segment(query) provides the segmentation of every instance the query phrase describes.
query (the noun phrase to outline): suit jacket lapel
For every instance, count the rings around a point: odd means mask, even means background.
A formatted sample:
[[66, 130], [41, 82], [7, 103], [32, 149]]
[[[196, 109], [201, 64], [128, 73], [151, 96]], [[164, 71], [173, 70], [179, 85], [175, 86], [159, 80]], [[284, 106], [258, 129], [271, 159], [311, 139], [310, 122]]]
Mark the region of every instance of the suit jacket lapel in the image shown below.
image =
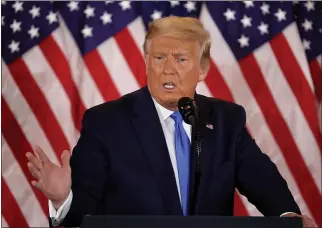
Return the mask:
[[174, 214], [181, 215], [182, 211], [174, 174], [165, 138], [157, 112], [150, 94], [146, 86], [144, 87], [134, 103], [133, 112], [133, 117], [132, 121], [134, 129], [138, 137], [143, 149], [143, 151], [148, 161], [160, 189], [166, 209], [168, 214]]
[[198, 196], [197, 200], [196, 213], [198, 213], [200, 204], [205, 191], [207, 188], [207, 184], [211, 183], [210, 176], [211, 178], [211, 172], [215, 164], [213, 163], [214, 159], [213, 157], [216, 150], [218, 137], [216, 129], [218, 123], [216, 123], [217, 118], [216, 116], [216, 112], [212, 111], [211, 106], [207, 102], [207, 98], [197, 95], [196, 98], [197, 104], [199, 108], [200, 112], [200, 128], [202, 144], [202, 149], [200, 157], [201, 161], [201, 174], [200, 183], [198, 191]]

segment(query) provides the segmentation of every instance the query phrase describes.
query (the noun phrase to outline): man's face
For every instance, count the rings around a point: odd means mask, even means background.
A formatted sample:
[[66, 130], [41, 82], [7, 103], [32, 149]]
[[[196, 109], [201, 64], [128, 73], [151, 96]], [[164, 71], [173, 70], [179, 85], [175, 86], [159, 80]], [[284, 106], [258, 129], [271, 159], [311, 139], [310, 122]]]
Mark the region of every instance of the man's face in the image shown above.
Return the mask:
[[193, 41], [182, 40], [165, 36], [158, 36], [151, 39], [148, 49], [148, 53], [146, 57], [147, 83], [150, 92], [157, 102], [166, 108], [172, 110], [176, 110], [178, 100], [183, 97], [192, 97], [193, 99], [197, 83], [205, 78], [205, 75], [201, 68], [199, 51], [197, 42]]

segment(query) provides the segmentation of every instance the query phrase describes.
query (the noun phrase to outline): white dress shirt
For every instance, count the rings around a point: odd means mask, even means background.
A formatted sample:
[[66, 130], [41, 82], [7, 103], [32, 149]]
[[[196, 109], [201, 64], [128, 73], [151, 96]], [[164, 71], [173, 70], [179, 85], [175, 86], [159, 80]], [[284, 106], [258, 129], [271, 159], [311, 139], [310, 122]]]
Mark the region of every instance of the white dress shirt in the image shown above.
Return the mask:
[[[164, 134], [169, 153], [170, 158], [174, 172], [178, 191], [179, 196], [181, 201], [180, 188], [178, 174], [175, 149], [175, 143], [174, 139], [175, 133], [175, 124], [174, 120], [170, 117], [173, 111], [167, 109], [162, 106], [153, 99], [154, 104], [156, 108], [160, 121]], [[53, 206], [52, 202], [49, 199], [49, 215], [52, 220], [54, 226], [58, 226], [65, 217], [70, 209], [73, 197], [72, 191], [71, 190], [68, 197], [61, 207], [57, 211]], [[191, 125], [186, 124], [183, 120], [183, 126], [188, 136], [191, 142]]]
[[[169, 153], [170, 158], [174, 172], [179, 196], [181, 201], [180, 188], [178, 174], [177, 164], [176, 159], [175, 146], [174, 137], [175, 131], [174, 120], [170, 116], [174, 112], [165, 108], [159, 104], [153, 99], [154, 104], [156, 108], [160, 121], [164, 134]], [[73, 197], [72, 191], [71, 190], [68, 197], [61, 207], [57, 211], [53, 206], [51, 201], [49, 201], [49, 214], [52, 220], [54, 226], [58, 226], [65, 217], [70, 209]], [[191, 125], [186, 124], [183, 120], [183, 126], [188, 136], [191, 142]], [[284, 212], [281, 216], [285, 215], [293, 212]]]

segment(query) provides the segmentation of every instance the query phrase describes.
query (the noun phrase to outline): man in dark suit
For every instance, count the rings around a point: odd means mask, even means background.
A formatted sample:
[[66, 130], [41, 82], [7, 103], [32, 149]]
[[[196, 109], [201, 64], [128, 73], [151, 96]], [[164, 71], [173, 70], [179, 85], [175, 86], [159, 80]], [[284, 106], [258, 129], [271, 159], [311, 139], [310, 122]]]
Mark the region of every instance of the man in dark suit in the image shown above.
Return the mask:
[[[189, 200], [191, 193], [193, 171], [189, 169], [190, 157], [191, 127], [183, 121], [177, 109], [178, 100], [183, 97], [189, 97], [195, 100], [200, 110], [202, 135], [201, 174], [195, 213], [202, 215], [233, 215], [234, 193], [235, 187], [266, 216], [302, 216], [288, 188], [286, 181], [282, 178], [273, 162], [258, 147], [245, 128], [246, 116], [244, 109], [238, 105], [213, 98], [208, 98], [195, 93], [197, 83], [205, 79], [209, 68], [210, 50], [210, 36], [198, 20], [191, 18], [168, 17], [154, 21], [150, 26], [144, 46], [147, 76], [147, 86], [117, 100], [105, 103], [89, 109], [84, 115], [81, 136], [71, 155], [67, 150], [62, 153], [62, 168], [50, 162], [44, 152], [38, 146], [33, 153], [27, 153], [28, 167], [36, 180], [31, 183], [48, 197], [53, 225], [79, 226], [85, 214], [162, 215], [188, 215]], [[305, 223], [313, 222], [308, 218], [303, 216]]]

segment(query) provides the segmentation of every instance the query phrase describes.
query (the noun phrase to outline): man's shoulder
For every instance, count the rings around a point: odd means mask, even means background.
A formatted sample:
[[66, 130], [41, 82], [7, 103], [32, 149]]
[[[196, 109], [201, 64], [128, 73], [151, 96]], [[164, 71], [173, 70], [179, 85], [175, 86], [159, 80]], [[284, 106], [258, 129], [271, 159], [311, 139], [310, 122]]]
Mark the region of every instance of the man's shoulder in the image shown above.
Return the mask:
[[224, 100], [219, 98], [203, 96], [204, 95], [198, 95], [198, 98], [206, 109], [208, 109], [218, 117], [222, 117], [224, 119], [228, 121], [235, 122], [242, 122], [242, 124], [245, 124], [246, 120], [246, 113], [244, 107], [240, 105], [230, 101]]
[[237, 114], [241, 114], [245, 112], [245, 109], [240, 105], [230, 101], [225, 100], [218, 98], [213, 97], [209, 97], [202, 95], [198, 95], [199, 98], [204, 104], [205, 105], [209, 106], [213, 111], [218, 112], [224, 113], [229, 114], [227, 113]]
[[135, 99], [142, 94], [142, 89], [140, 89], [122, 96], [120, 98], [102, 103], [103, 104], [96, 105], [88, 109], [84, 114], [84, 118], [88, 121], [99, 123], [117, 119], [123, 117], [126, 115], [130, 114]]

